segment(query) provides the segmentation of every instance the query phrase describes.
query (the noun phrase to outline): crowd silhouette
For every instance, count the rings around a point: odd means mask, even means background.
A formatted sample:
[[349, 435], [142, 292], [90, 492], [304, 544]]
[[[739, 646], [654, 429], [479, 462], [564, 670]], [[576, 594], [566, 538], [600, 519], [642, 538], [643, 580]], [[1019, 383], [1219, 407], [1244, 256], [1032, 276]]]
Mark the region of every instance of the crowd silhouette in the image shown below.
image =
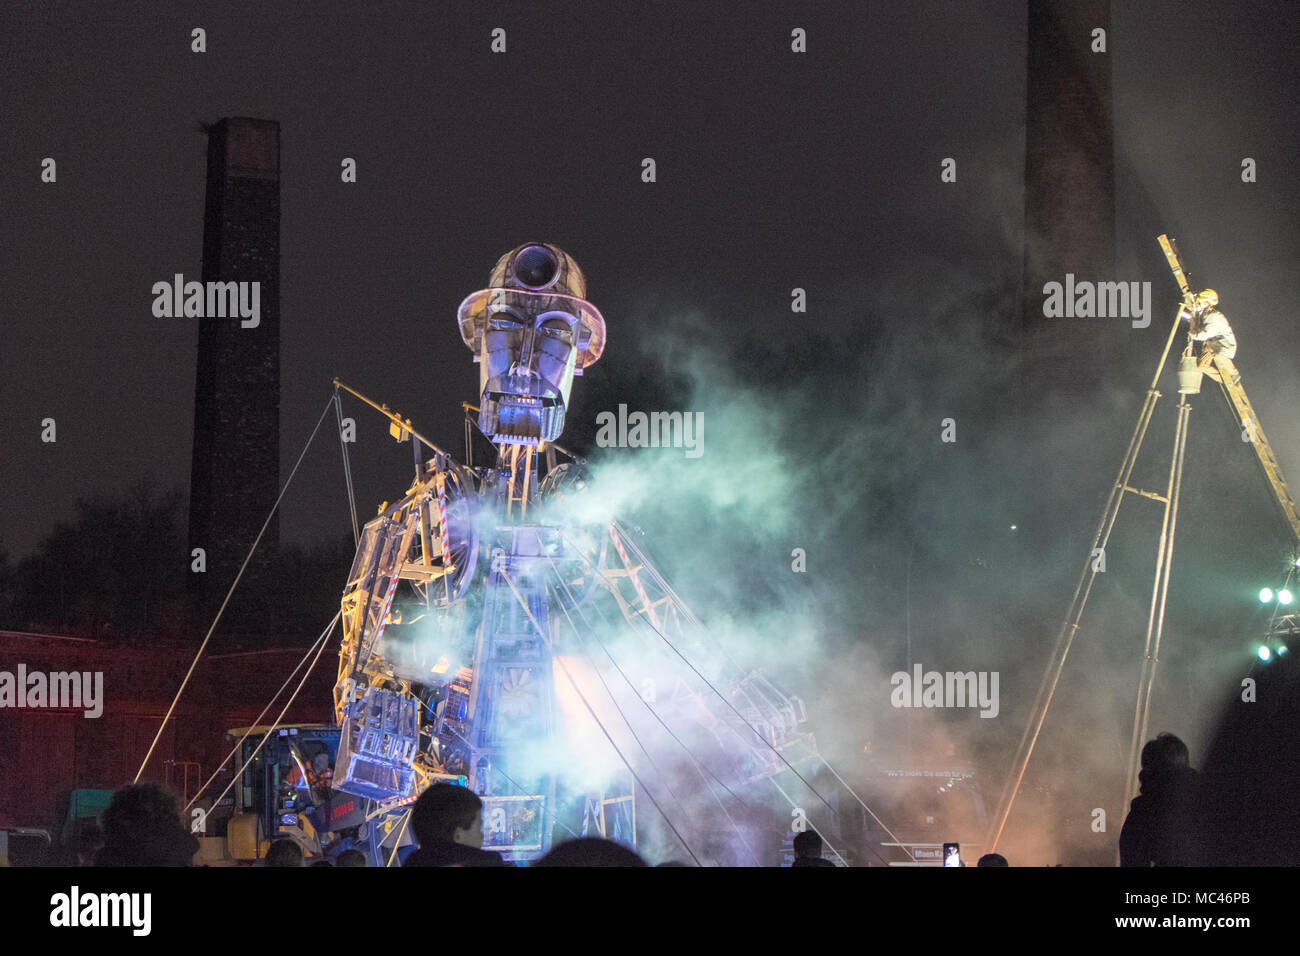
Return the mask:
[[[1255, 694], [1232, 697], [1209, 744], [1201, 771], [1194, 769], [1187, 744], [1171, 733], [1160, 733], [1141, 749], [1140, 793], [1132, 801], [1118, 838], [1121, 867], [1282, 866], [1300, 863], [1300, 787], [1300, 753], [1294, 729], [1300, 722], [1300, 669], [1287, 654], [1253, 675]], [[105, 867], [176, 867], [193, 865], [200, 843], [186, 827], [177, 796], [160, 785], [142, 782], [117, 789], [98, 822], [82, 821], [75, 832], [75, 850], [64, 863]], [[509, 865], [499, 853], [483, 849], [482, 800], [466, 787], [440, 783], [426, 789], [413, 805], [409, 825], [417, 843], [400, 858], [402, 867], [501, 867]], [[556, 844], [534, 867], [643, 867], [649, 864], [631, 848], [600, 838], [578, 838]], [[268, 848], [261, 863], [268, 867], [367, 866], [366, 854], [349, 848], [330, 859], [306, 861], [301, 846], [290, 839], [276, 839]], [[821, 836], [811, 829], [794, 836], [792, 868], [830, 867]], [[1002, 854], [988, 853], [979, 859], [977, 867], [1006, 867], [1010, 863]], [[688, 865], [670, 859], [659, 866]]]

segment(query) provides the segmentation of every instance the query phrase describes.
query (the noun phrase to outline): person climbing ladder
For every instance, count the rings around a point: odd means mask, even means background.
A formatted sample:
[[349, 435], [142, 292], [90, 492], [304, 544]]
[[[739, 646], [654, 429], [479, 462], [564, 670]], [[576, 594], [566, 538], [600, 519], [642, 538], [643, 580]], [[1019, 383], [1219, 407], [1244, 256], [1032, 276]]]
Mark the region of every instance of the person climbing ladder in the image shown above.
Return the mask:
[[1236, 353], [1236, 341], [1232, 329], [1225, 316], [1217, 307], [1219, 299], [1214, 289], [1205, 289], [1195, 296], [1191, 310], [1185, 306], [1180, 313], [1180, 318], [1189, 322], [1188, 332], [1190, 340], [1202, 343], [1197, 368], [1216, 382], [1221, 382], [1221, 376], [1215, 364], [1216, 355], [1230, 372], [1232, 385], [1240, 384], [1241, 377], [1232, 361]]

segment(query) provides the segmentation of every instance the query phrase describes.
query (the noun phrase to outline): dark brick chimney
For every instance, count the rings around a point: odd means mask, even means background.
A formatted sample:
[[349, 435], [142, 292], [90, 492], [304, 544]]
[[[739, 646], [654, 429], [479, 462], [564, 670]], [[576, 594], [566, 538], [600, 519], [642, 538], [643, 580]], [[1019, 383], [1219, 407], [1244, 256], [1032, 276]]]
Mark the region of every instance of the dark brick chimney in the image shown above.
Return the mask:
[[[201, 281], [260, 282], [260, 325], [245, 329], [238, 318], [201, 318], [199, 327], [189, 529], [189, 547], [206, 549], [207, 572], [190, 576], [203, 605], [215, 595], [224, 595], [279, 492], [280, 333], [279, 326], [279, 232], [280, 228], [279, 123], [267, 120], [231, 116], [209, 127], [206, 201]], [[274, 549], [278, 543], [278, 522], [272, 521], [258, 551]]]
[[[1102, 372], [1100, 345], [1105, 323], [1112, 320], [1043, 317], [1043, 285], [1050, 281], [1064, 282], [1066, 273], [1073, 273], [1078, 280], [1109, 281], [1114, 277], [1115, 179], [1111, 89], [1110, 0], [1029, 0], [1025, 186], [1025, 244], [1022, 348], [1028, 374], [1027, 392], [1040, 395], [1045, 387], [1083, 394], [1098, 386]], [[1092, 32], [1097, 27], [1106, 30], [1107, 53], [1092, 52]]]

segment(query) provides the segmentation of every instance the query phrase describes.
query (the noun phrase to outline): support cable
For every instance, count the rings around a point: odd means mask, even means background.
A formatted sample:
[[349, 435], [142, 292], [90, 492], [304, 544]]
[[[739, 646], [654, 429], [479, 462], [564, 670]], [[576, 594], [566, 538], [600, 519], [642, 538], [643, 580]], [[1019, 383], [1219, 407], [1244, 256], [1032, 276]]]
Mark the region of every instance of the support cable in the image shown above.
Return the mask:
[[[815, 796], [830, 810], [833, 815], [838, 813], [825, 797], [812, 785], [758, 729], [751, 724], [727, 698], [723, 695], [657, 627], [650, 626], [654, 632], [687, 666], [736, 716], [743, 724], [751, 730], [804, 785]], [[593, 563], [580, 549], [573, 548], [574, 553], [578, 554], [588, 565], [592, 571], [603, 579], [608, 587], [613, 588], [613, 582], [602, 572]], [[848, 788], [854, 797], [896, 842], [901, 842], [852, 789]], [[822, 758], [821, 762], [844, 784], [843, 778]], [[688, 608], [682, 606], [678, 608], [691, 620], [698, 622]], [[634, 552], [642, 559], [644, 567], [651, 567], [634, 547]], [[561, 533], [567, 546], [573, 547], [566, 537]], [[904, 847], [904, 851], [911, 857], [910, 850]], [[656, 572], [650, 572], [662, 583]]]
[[359, 526], [354, 488], [347, 446], [343, 436], [343, 421], [341, 409], [341, 397], [337, 386], [334, 393], [334, 401], [339, 427], [339, 436], [346, 484], [352, 524], [354, 535], [354, 545], [360, 545]]
[[[666, 823], [697, 865], [702, 865], [693, 850], [632, 766], [598, 717], [561, 658], [552, 653], [552, 660], [558, 664], [586, 709], [636, 782], [645, 792]], [[550, 648], [550, 641], [533, 614], [531, 609], [516, 588], [508, 574], [502, 569], [500, 573], [544, 643]]]
[[[636, 732], [623, 709], [618, 703], [611, 689], [593, 660], [591, 660], [593, 670], [600, 681], [607, 695], [640, 748], [649, 760], [654, 771], [663, 779], [668, 779], [668, 775], [663, 772]], [[645, 700], [636, 691], [630, 680], [619, 666], [603, 643], [597, 637], [597, 641], [615, 668], [628, 684], [634, 695], [659, 722], [666, 730], [668, 728]], [[710, 786], [708, 791], [723, 812], [736, 835], [757, 866], [758, 861], [732, 817]], [[561, 603], [561, 609], [575, 635], [581, 640], [585, 640], [569, 613], [568, 608]], [[685, 806], [670, 785], [665, 784], [672, 799], [677, 803], [683, 814], [689, 818], [689, 814]], [[572, 601], [572, 595], [567, 586], [560, 577], [556, 568], [557, 577]], [[681, 745], [679, 738], [669, 729], [670, 735]], [[687, 753], [696, 764], [698, 773], [698, 763], [688, 749]], [[589, 625], [584, 616], [584, 623]], [[554, 567], [553, 557], [551, 561]]]
[[213, 803], [214, 807], [219, 805], [239, 778], [244, 769], [249, 765], [278, 728], [289, 708], [319, 661], [321, 654], [329, 642], [328, 638], [341, 615], [341, 610], [331, 622], [311, 664], [306, 670], [298, 684], [271, 726], [265, 733], [262, 739], [247, 759], [232, 776], [231, 781]]
[[[770, 741], [741, 714], [738, 710], [691, 662], [658, 628], [650, 628], [671, 651], [679, 657], [686, 665], [736, 716], [754, 734], [833, 814], [837, 812], [829, 802], [786, 758]], [[599, 576], [612, 588], [613, 582], [601, 571], [577, 548], [572, 548], [592, 569]], [[569, 540], [561, 534], [567, 545]]]
[[251, 732], [256, 727], [278, 697], [286, 688], [300, 669], [312, 655], [320, 641], [325, 639], [338, 619], [337, 614], [335, 618], [310, 646], [280, 687], [270, 699], [246, 731], [235, 744], [232, 749], [220, 763], [217, 770], [206, 780], [182, 810], [187, 811], [198, 801], [207, 788], [220, 773], [222, 767], [234, 757]]
[[[601, 640], [580, 606], [576, 602], [571, 591], [555, 566], [554, 557], [549, 558], [558, 580], [594, 638], [612, 665], [635, 695], [659, 724], [679, 746], [687, 756], [730, 825], [756, 865], [760, 865], [757, 858], [725, 805], [716, 793], [706, 777], [706, 773], [733, 798], [740, 802], [745, 802], [710, 770], [703, 766], [691, 750], [669, 726], [662, 717], [636, 690], [634, 683], [610, 652], [606, 644]], [[577, 632], [567, 609], [561, 606], [573, 629]], [[597, 608], [605, 623], [609, 623], [607, 616]]]
[[163, 719], [147, 752], [132, 782], [138, 782], [163, 732], [217, 625], [280, 504], [335, 399], [332, 394], [301, 452], [239, 570], [226, 595]]

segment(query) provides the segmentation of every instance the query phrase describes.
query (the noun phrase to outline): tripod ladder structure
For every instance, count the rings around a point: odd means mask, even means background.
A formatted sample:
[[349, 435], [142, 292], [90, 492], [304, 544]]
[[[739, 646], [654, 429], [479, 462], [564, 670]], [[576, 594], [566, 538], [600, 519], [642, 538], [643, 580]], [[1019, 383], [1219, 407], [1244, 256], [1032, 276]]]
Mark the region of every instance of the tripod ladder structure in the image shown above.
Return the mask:
[[[988, 843], [991, 851], [996, 850], [1047, 715], [1097, 574], [1104, 566], [1098, 557], [1103, 557], [1125, 496], [1130, 494], [1162, 503], [1163, 514], [1129, 754], [1124, 804], [1137, 793], [1140, 745], [1145, 739], [1161, 641], [1172, 562], [1190, 412], [1187, 396], [1200, 393], [1201, 372], [1188, 351], [1179, 370], [1180, 389], [1176, 428], [1166, 487], [1162, 493], [1134, 487], [1130, 481], [1160, 394], [1157, 388], [1185, 309], [1193, 307], [1194, 294], [1173, 241], [1164, 235], [1157, 238], [1185, 299], [1175, 317], [1118, 474], [1109, 495], [1088, 556], [1038, 690], [1029, 721], [1021, 739], [1014, 768], [1003, 791]], [[1296, 539], [1300, 544], [1300, 513], [1232, 361], [1216, 354], [1212, 360], [1230, 409], [1241, 424], [1243, 440], [1252, 444], [1273, 494]]]

